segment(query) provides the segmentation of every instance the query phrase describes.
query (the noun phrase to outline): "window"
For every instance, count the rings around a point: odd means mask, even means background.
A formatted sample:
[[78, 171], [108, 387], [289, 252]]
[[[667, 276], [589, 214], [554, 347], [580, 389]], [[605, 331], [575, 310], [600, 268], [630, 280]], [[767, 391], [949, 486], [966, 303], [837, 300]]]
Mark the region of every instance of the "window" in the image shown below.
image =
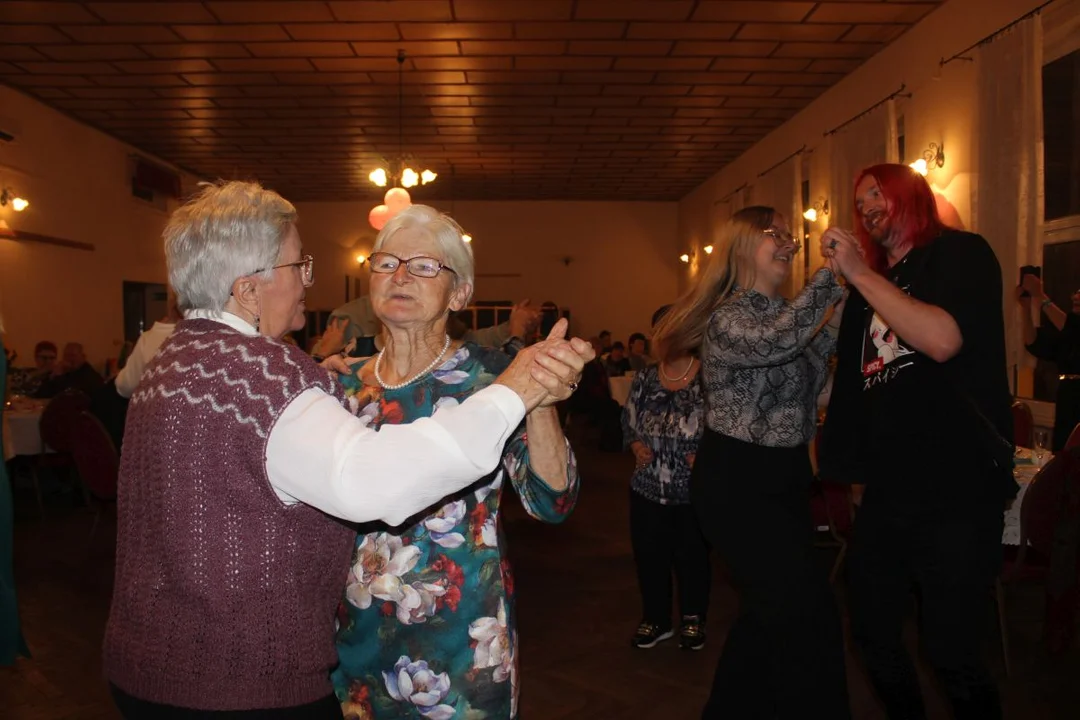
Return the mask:
[[[1080, 239], [1044, 245], [1043, 279], [1045, 291], [1058, 307], [1067, 311], [1071, 308], [1071, 296], [1080, 286]], [[1039, 360], [1035, 369], [1033, 395], [1035, 399], [1053, 402], [1055, 398], [1059, 371], [1053, 363]], [[1043, 324], [1049, 322], [1043, 318]]]
[[1044, 163], [1045, 220], [1049, 221], [1080, 214], [1080, 50], [1076, 50], [1045, 65], [1043, 71]]

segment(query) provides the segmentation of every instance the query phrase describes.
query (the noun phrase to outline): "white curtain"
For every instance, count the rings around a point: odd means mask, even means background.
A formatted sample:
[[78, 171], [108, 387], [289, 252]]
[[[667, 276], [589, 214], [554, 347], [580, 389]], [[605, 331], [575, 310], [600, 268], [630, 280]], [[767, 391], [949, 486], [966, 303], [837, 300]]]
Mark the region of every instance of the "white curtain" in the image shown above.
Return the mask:
[[1022, 348], [1019, 327], [1019, 310], [1012, 298], [1012, 289], [1016, 284], [1020, 265], [1041, 264], [1043, 203], [1042, 58], [1042, 20], [1036, 15], [1021, 22], [975, 52], [978, 98], [978, 173], [973, 194], [973, 214], [975, 229], [986, 238], [995, 251], [1002, 269], [1008, 362], [1010, 369], [1019, 363], [1033, 365], [1034, 361]]
[[746, 196], [749, 188], [745, 186], [730, 193], [714, 203], [712, 221], [712, 244], [716, 244], [720, 228], [729, 220], [734, 213], [746, 206]]
[[826, 148], [831, 167], [828, 199], [830, 204], [829, 227], [834, 225], [850, 229], [854, 220], [854, 209], [853, 200], [855, 179], [862, 170], [869, 166], [886, 162], [896, 162], [898, 157], [895, 101], [890, 99], [866, 115], [829, 136]]
[[[801, 178], [802, 159], [801, 153], [791, 158], [757, 178], [753, 187], [752, 204], [772, 207], [784, 216], [792, 232], [798, 239], [801, 235], [802, 223]], [[803, 286], [803, 268], [801, 262], [795, 262], [789, 285], [783, 289], [788, 293]]]

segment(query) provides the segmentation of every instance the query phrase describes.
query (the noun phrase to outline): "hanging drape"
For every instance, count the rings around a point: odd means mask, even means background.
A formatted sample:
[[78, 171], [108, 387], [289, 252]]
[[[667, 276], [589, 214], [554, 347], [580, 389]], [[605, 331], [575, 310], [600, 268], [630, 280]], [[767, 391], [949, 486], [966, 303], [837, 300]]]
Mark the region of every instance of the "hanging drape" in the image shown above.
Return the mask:
[[831, 166], [829, 191], [830, 213], [828, 224], [850, 229], [854, 221], [854, 205], [853, 200], [855, 180], [862, 170], [872, 165], [898, 160], [895, 100], [890, 99], [872, 111], [837, 131], [828, 137], [825, 150]]
[[1042, 56], [1042, 20], [1035, 16], [1024, 20], [974, 52], [977, 76], [978, 174], [973, 195], [973, 213], [975, 228], [992, 246], [1002, 267], [1008, 361], [1010, 368], [1018, 364], [1034, 365], [1034, 360], [1022, 349], [1019, 309], [1011, 296], [1021, 265], [1041, 264], [1043, 203]]
[[[799, 238], [802, 229], [801, 172], [801, 153], [792, 157], [758, 177], [753, 185], [752, 204], [773, 207], [784, 217], [794, 235]], [[792, 266], [793, 271], [789, 283], [784, 289], [786, 293], [803, 286], [803, 270], [802, 263], [797, 261]]]

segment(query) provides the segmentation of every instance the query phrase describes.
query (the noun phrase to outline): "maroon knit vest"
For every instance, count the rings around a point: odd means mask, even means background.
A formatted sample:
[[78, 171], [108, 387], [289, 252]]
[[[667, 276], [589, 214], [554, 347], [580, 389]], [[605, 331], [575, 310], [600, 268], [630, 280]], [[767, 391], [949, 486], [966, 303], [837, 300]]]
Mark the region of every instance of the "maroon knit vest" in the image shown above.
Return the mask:
[[290, 707], [312, 702], [333, 692], [328, 674], [337, 661], [334, 640], [335, 610], [345, 583], [355, 531], [306, 504], [283, 505], [268, 482], [265, 466], [267, 439], [285, 407], [306, 389], [318, 388], [345, 402], [337, 380], [297, 348], [259, 335], [248, 336], [213, 320], [182, 320], [148, 367], [130, 405], [120, 467], [115, 585], [104, 645], [104, 666], [108, 679], [130, 695], [147, 701], [203, 710], [229, 710]]

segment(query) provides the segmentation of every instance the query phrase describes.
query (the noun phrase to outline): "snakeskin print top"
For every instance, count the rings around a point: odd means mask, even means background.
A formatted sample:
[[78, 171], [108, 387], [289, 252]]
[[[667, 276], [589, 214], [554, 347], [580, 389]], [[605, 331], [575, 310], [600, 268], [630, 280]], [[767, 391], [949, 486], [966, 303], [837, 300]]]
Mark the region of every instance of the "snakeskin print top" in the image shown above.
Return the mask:
[[782, 298], [771, 299], [755, 290], [739, 290], [715, 311], [710, 320], [702, 354], [708, 428], [718, 433], [754, 444], [777, 447], [793, 447], [806, 443], [813, 437], [816, 426], [816, 400], [827, 378], [829, 359], [835, 349], [837, 339], [821, 326], [827, 309], [839, 300], [843, 292], [832, 272], [822, 267], [792, 301]]

